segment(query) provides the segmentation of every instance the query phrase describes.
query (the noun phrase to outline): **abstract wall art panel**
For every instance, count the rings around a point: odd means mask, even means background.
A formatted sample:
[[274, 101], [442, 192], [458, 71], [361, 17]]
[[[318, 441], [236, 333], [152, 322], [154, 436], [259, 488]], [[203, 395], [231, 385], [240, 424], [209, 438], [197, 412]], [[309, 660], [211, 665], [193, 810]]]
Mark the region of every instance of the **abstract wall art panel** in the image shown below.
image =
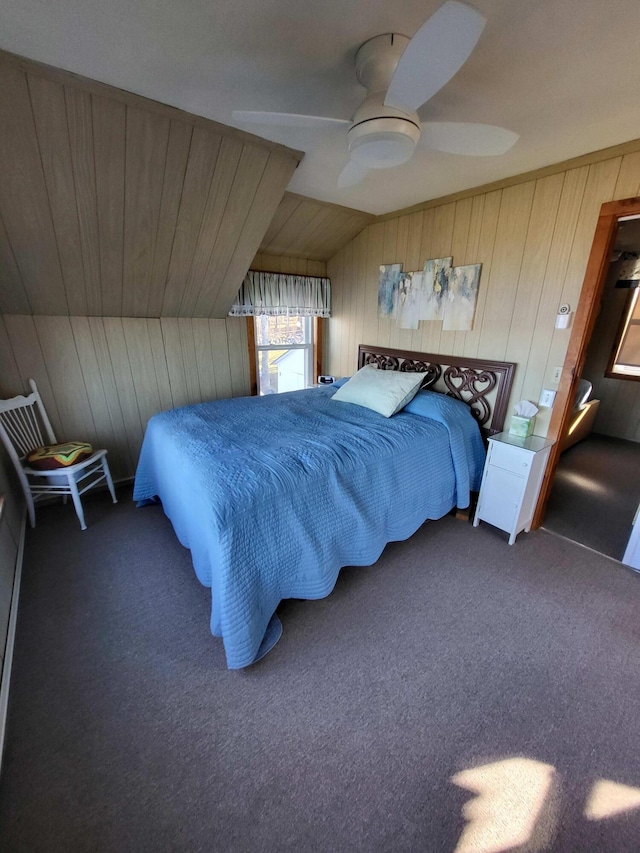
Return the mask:
[[470, 331], [473, 327], [473, 322], [476, 304], [481, 268], [481, 263], [450, 268], [448, 275], [448, 287], [447, 296], [444, 308], [443, 325], [443, 331]]
[[427, 260], [424, 266], [424, 296], [420, 311], [420, 320], [443, 320], [448, 288], [448, 275], [452, 262], [452, 257]]
[[402, 273], [402, 264], [397, 263], [380, 266], [378, 301], [378, 311], [379, 317], [389, 319], [397, 319], [399, 289], [400, 280]]
[[417, 329], [419, 325], [421, 306], [425, 296], [424, 291], [424, 273], [420, 271], [402, 273], [399, 287], [398, 310], [398, 326], [403, 329]]
[[402, 263], [381, 265], [379, 269], [378, 314], [380, 318], [395, 320], [399, 328], [413, 330], [418, 329], [420, 321], [440, 321], [444, 331], [467, 331], [472, 330], [482, 264], [474, 264], [452, 267], [453, 257], [426, 260], [423, 270], [402, 272]]

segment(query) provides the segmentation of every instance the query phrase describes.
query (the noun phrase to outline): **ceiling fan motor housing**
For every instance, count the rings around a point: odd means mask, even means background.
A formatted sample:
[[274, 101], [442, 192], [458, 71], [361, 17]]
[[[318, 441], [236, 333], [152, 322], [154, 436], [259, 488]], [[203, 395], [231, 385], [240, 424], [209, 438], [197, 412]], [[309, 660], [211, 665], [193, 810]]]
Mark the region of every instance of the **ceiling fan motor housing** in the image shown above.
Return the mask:
[[385, 90], [369, 94], [356, 112], [351, 126], [347, 134], [347, 138], [351, 159], [368, 169], [382, 169], [400, 165], [410, 160], [420, 136], [420, 123], [416, 112], [408, 113], [396, 108], [389, 107], [384, 105]]
[[356, 54], [355, 61], [357, 79], [370, 93], [388, 89], [392, 77], [401, 56], [410, 41], [408, 37], [393, 33], [387, 33], [370, 39], [361, 45]]

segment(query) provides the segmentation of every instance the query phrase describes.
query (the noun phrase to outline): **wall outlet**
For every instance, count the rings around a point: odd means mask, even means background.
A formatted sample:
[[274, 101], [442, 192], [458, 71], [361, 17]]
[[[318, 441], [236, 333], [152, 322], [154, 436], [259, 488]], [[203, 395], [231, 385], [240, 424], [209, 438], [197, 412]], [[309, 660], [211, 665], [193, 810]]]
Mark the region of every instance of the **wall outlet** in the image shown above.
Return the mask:
[[560, 366], [554, 368], [553, 377], [553, 382], [555, 383], [559, 383], [561, 378], [562, 371], [562, 367]]
[[543, 389], [541, 393], [539, 401], [539, 405], [543, 407], [547, 407], [551, 408], [554, 404], [556, 395], [556, 391], [549, 389]]

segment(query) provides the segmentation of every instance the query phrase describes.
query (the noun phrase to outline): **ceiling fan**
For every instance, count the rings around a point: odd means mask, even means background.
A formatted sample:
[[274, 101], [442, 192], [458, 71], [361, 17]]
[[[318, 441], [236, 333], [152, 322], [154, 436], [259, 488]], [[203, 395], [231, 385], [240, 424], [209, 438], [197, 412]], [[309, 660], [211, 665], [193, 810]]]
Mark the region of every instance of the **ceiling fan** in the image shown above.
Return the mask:
[[433, 149], [450, 153], [477, 156], [494, 156], [506, 153], [518, 139], [518, 135], [507, 129], [486, 124], [451, 122], [421, 122], [416, 111], [439, 91], [457, 72], [470, 56], [487, 21], [477, 10], [457, 0], [448, 0], [427, 20], [412, 38], [392, 33], [377, 36], [367, 41], [358, 49], [355, 59], [357, 80], [367, 89], [367, 95], [350, 121], [333, 118], [273, 112], [234, 111], [232, 115], [236, 121], [269, 125], [320, 128], [347, 127], [347, 140], [350, 158], [338, 179], [338, 187], [349, 187], [363, 179], [370, 170], [390, 168], [403, 164], [411, 158], [418, 142]]

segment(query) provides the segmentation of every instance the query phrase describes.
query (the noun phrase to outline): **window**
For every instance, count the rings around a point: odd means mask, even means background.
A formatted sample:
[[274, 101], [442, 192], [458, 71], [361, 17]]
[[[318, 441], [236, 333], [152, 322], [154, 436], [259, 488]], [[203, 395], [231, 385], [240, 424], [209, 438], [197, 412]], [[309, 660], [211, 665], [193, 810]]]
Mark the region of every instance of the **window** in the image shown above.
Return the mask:
[[259, 395], [271, 394], [302, 389], [311, 386], [314, 380], [314, 318], [295, 315], [270, 316], [261, 315], [254, 317], [257, 381], [257, 391]]
[[306, 388], [313, 384], [321, 370], [322, 336], [322, 318], [330, 317], [330, 280], [325, 278], [272, 272], [249, 270], [243, 282], [237, 297], [229, 312], [230, 316], [247, 317], [250, 358], [251, 393], [263, 395]]
[[640, 380], [640, 300], [638, 296], [640, 291], [637, 287], [630, 291], [622, 322], [616, 336], [610, 360], [605, 375], [611, 378]]

